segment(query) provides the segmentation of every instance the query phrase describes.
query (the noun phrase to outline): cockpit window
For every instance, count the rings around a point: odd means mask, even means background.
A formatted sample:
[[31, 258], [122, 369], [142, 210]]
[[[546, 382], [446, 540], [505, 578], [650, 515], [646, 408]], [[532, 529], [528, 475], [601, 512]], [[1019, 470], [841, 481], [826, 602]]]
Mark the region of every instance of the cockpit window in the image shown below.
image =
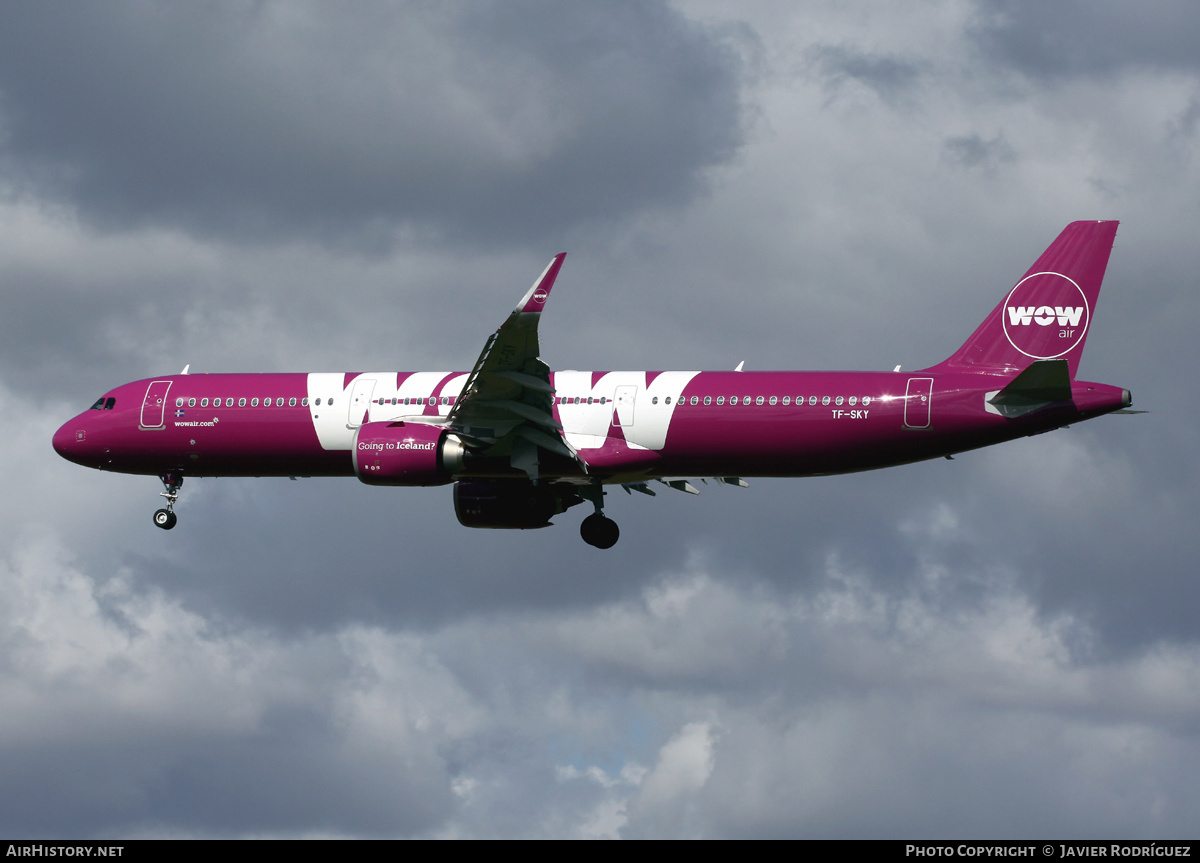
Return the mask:
[[102, 397], [91, 406], [90, 410], [102, 410], [104, 406], [105, 399]]
[[110, 410], [114, 408], [115, 404], [115, 397], [101, 397], [91, 406], [90, 410]]
[[114, 408], [116, 399], [113, 397], [108, 397], [105, 401], [104, 410], [111, 410]]

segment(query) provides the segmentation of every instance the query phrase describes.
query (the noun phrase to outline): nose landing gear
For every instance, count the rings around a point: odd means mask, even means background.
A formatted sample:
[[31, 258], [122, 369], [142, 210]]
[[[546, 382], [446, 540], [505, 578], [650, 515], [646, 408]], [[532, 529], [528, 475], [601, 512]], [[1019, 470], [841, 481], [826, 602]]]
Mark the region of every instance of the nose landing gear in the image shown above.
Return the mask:
[[173, 510], [174, 505], [177, 501], [179, 490], [183, 483], [183, 476], [179, 474], [167, 473], [159, 476], [166, 490], [159, 494], [167, 500], [167, 508], [161, 508], [155, 511], [153, 518], [154, 524], [161, 529], [168, 530], [172, 529], [177, 523], [177, 517]]
[[580, 527], [580, 533], [583, 540], [588, 544], [601, 549], [611, 548], [618, 541], [620, 532], [617, 523], [603, 515], [602, 502], [604, 493], [599, 481], [591, 485], [580, 489], [580, 495], [593, 503], [595, 509], [594, 513], [583, 520]]

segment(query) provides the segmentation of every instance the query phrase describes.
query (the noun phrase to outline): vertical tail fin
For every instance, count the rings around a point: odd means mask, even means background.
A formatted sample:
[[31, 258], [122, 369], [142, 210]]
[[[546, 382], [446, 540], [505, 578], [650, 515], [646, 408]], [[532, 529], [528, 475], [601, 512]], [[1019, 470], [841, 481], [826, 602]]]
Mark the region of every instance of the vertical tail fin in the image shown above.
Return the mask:
[[1071, 379], [1075, 377], [1119, 222], [1114, 221], [1080, 221], [1069, 224], [963, 345], [951, 357], [933, 368], [944, 371], [1017, 371], [1037, 360], [1066, 358]]

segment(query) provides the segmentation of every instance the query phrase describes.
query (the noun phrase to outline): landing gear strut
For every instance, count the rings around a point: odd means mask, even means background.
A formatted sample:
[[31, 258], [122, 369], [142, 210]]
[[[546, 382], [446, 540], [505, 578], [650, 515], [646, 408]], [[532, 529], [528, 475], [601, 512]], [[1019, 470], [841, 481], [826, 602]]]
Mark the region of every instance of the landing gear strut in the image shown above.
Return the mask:
[[589, 486], [580, 489], [580, 496], [591, 501], [595, 509], [594, 513], [585, 518], [581, 524], [580, 533], [583, 540], [588, 544], [601, 549], [611, 548], [618, 541], [620, 532], [617, 523], [603, 515], [602, 506], [604, 492], [599, 481]]
[[173, 510], [174, 505], [177, 501], [179, 490], [183, 483], [183, 476], [175, 473], [167, 473], [159, 476], [166, 490], [159, 494], [167, 500], [167, 507], [156, 510], [153, 517], [154, 525], [165, 530], [169, 530], [177, 524], [177, 517]]

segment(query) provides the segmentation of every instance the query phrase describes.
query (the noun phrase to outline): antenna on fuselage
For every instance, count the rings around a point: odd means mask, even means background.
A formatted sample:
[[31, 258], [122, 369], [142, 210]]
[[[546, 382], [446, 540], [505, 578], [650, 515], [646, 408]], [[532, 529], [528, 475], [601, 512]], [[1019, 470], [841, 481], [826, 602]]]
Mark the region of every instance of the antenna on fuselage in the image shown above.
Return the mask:
[[739, 362], [737, 366], [735, 367], [734, 372], [742, 372], [744, 366], [745, 360]]
[[183, 375], [189, 375], [190, 363], [185, 365], [180, 374]]

